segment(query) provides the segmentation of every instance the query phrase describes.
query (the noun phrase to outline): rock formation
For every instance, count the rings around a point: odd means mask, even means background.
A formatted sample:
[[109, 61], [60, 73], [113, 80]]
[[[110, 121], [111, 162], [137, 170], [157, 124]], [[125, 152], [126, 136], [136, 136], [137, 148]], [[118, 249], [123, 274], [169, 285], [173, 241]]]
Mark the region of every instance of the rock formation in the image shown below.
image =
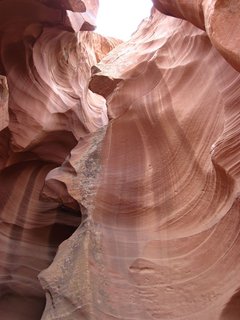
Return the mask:
[[99, 1], [73, 1], [1, 0], [0, 5], [1, 50], [0, 75], [0, 167], [1, 247], [0, 309], [3, 319], [16, 320], [61, 320], [111, 320], [236, 320], [240, 318], [240, 256], [239, 252], [240, 238], [239, 186], [240, 168], [239, 106], [240, 100], [240, 55], [238, 42], [240, 7], [237, 0], [175, 1], [154, 0], [151, 16], [143, 21], [130, 40], [125, 43], [93, 33], [95, 17]]
[[[48, 267], [55, 255], [58, 245], [71, 235], [80, 224], [82, 216], [79, 205], [75, 199], [64, 196], [60, 193], [58, 199], [52, 200], [44, 197], [43, 188], [46, 176], [53, 168], [61, 165], [79, 140], [108, 123], [106, 103], [104, 98], [88, 90], [88, 84], [91, 73], [91, 66], [95, 64], [120, 41], [107, 39], [88, 31], [92, 29], [87, 18], [97, 11], [97, 1], [26, 1], [0, 1], [1, 53], [0, 66], [0, 170], [0, 206], [1, 210], [0, 239], [0, 318], [8, 320], [31, 320], [40, 319], [45, 305], [45, 295], [37, 277], [40, 271]], [[78, 33], [73, 33], [77, 24], [82, 31]], [[70, 21], [75, 21], [73, 29]], [[77, 10], [76, 13], [65, 9]]]

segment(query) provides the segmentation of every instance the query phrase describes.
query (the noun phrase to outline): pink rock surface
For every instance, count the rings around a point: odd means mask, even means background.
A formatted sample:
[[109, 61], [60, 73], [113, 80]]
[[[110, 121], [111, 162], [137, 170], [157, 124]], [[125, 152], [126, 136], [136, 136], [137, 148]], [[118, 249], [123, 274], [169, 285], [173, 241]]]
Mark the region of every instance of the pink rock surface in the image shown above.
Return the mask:
[[112, 51], [97, 65], [90, 83], [91, 90], [107, 97], [108, 114], [111, 120], [103, 137], [101, 132], [78, 144], [72, 152], [68, 163], [48, 175], [47, 180], [52, 192], [58, 193], [57, 179], [66, 185], [70, 195], [87, 208], [87, 217], [85, 221], [70, 239], [62, 245], [52, 265], [39, 276], [43, 285], [49, 292], [43, 320], [63, 316], [67, 319], [215, 319], [230, 319], [238, 316], [238, 309], [231, 306], [239, 285], [239, 220], [238, 181], [239, 169], [238, 154], [239, 136], [237, 126], [239, 94], [239, 75], [212, 45], [206, 32], [185, 21], [166, 16], [154, 10], [151, 17], [143, 23], [130, 41], [119, 46]]
[[103, 37], [93, 32], [85, 31], [74, 33], [64, 16], [75, 15], [76, 21], [83, 30], [89, 29], [89, 24], [85, 28], [88, 15], [94, 18], [98, 7], [98, 1], [24, 1], [0, 1], [0, 52], [0, 200], [0, 318], [8, 320], [36, 320], [41, 318], [45, 304], [45, 295], [37, 277], [40, 271], [48, 267], [56, 253], [59, 244], [71, 235], [81, 222], [82, 214], [78, 203], [63, 189], [67, 196], [51, 199], [42, 192], [47, 174], [54, 168], [62, 164], [70, 152], [80, 139], [108, 123], [106, 104], [105, 99], [89, 90], [88, 85], [92, 67], [115, 46], [119, 44], [118, 40]]
[[0, 256], [1, 274], [0, 291], [1, 295], [0, 304], [1, 316], [4, 319], [40, 319], [45, 303], [44, 295], [38, 280], [37, 276], [41, 270], [47, 267], [51, 262], [56, 252], [57, 246], [67, 237], [71, 235], [80, 222], [81, 217], [68, 217], [68, 226], [64, 220], [64, 214], [57, 203], [49, 202], [40, 199], [40, 195], [46, 174], [54, 167], [53, 164], [48, 164], [38, 161], [26, 161], [3, 169], [0, 175], [1, 183], [0, 191], [1, 193], [1, 201], [0, 205], [1, 213], [0, 240]]
[[[240, 149], [239, 124], [240, 79], [239, 74], [238, 17], [240, 13], [237, 1], [153, 1], [155, 6], [149, 18], [143, 21], [136, 32], [129, 41], [121, 44], [117, 40], [104, 38], [92, 32], [87, 31], [74, 34], [66, 23], [55, 25], [58, 10], [90, 14], [97, 12], [97, 1], [22, 1], [22, 17], [27, 17], [25, 9], [34, 6], [45, 9], [34, 21], [22, 18], [15, 23], [3, 24], [4, 31], [1, 39], [0, 126], [0, 159], [1, 255], [0, 306], [4, 319], [19, 320], [27, 319], [102, 320], [236, 320], [240, 318], [239, 295], [240, 266], [239, 207]], [[8, 6], [8, 2], [0, 1], [0, 7]], [[46, 307], [44, 298], [43, 289], [46, 294]]]
[[153, 2], [160, 11], [166, 14], [189, 21], [198, 27], [206, 31], [212, 43], [224, 57], [236, 70], [240, 71], [240, 62], [239, 57], [240, 55], [239, 42], [240, 24], [239, 26], [240, 12], [240, 2], [237, 0], [177, 0], [167, 1], [169, 0], [153, 0]]

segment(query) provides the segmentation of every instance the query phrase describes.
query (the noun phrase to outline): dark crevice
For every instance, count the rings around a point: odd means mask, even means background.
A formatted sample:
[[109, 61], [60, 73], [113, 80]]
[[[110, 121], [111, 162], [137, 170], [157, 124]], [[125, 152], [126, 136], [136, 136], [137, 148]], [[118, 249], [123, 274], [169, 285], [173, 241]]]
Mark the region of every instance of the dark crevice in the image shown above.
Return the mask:
[[240, 318], [240, 288], [239, 288], [226, 305], [221, 315], [220, 320], [239, 320]]
[[49, 242], [52, 243], [56, 244], [58, 246], [64, 241], [70, 237], [76, 230], [81, 223], [82, 219], [80, 208], [77, 210], [67, 206], [63, 204], [61, 204], [57, 209], [58, 216], [57, 217], [57, 222], [52, 226], [51, 231], [49, 238]]

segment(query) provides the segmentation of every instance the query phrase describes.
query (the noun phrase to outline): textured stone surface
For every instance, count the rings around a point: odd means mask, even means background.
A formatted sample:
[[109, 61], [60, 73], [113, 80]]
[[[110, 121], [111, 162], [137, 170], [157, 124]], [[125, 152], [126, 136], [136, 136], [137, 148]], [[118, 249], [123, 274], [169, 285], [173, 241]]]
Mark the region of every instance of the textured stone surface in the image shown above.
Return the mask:
[[239, 41], [240, 27], [239, 23], [240, 17], [240, 2], [237, 0], [177, 0], [167, 1], [169, 0], [153, 0], [153, 2], [160, 11], [166, 14], [189, 21], [198, 27], [206, 31], [213, 45], [236, 70], [240, 71], [240, 62], [239, 58], [240, 54]]
[[108, 120], [105, 99], [89, 90], [88, 85], [92, 67], [120, 41], [108, 39], [89, 31], [74, 33], [67, 17], [75, 17], [75, 26], [79, 25], [78, 29], [85, 30], [92, 29], [86, 17], [91, 17], [92, 23], [98, 7], [98, 1], [33, 1], [27, 0], [17, 1], [1, 0], [0, 5], [0, 127], [0, 274], [0, 318], [8, 320], [36, 320], [41, 318], [45, 304], [45, 295], [37, 277], [40, 271], [48, 267], [56, 253], [58, 246], [75, 231], [81, 222], [83, 212], [76, 200], [70, 197], [65, 186], [58, 187], [58, 197], [51, 197], [50, 193], [43, 192], [46, 176], [53, 169], [61, 165], [79, 140], [107, 124]]
[[[210, 0], [202, 1], [155, 1], [151, 16], [141, 23], [137, 31], [128, 42], [120, 44], [115, 39], [107, 39], [88, 31], [75, 34], [69, 29], [69, 24], [56, 25], [42, 22], [40, 14], [37, 23], [21, 20], [22, 27], [14, 31], [13, 24], [4, 25], [8, 31], [1, 38], [2, 75], [0, 79], [0, 110], [1, 222], [0, 229], [1, 253], [0, 310], [4, 312], [4, 319], [81, 320], [179, 320], [236, 320], [240, 318], [239, 297], [240, 263], [239, 210], [240, 147], [239, 126], [240, 89], [238, 32], [240, 12], [238, 2]], [[93, 1], [21, 1], [24, 5], [28, 4], [46, 7], [50, 10], [72, 10], [79, 14], [97, 11], [97, 3]], [[46, 294], [46, 305], [43, 312], [45, 302], [40, 283]]]

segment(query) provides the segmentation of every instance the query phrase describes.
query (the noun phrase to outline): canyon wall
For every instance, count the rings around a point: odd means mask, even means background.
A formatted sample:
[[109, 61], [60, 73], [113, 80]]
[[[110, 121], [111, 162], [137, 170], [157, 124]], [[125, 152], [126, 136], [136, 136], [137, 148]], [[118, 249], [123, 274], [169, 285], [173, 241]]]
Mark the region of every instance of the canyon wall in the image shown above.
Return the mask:
[[0, 65], [0, 149], [0, 205], [1, 209], [0, 246], [0, 310], [6, 320], [61, 320], [115, 320], [237, 320], [240, 316], [240, 232], [239, 197], [240, 160], [239, 149], [240, 57], [239, 36], [240, 6], [237, 0], [173, 0], [154, 0], [150, 17], [144, 20], [129, 41], [123, 43], [111, 38], [105, 38], [93, 32], [99, 1], [1, 0], [0, 5], [1, 50]]
[[81, 223], [82, 216], [80, 206], [77, 201], [68, 195], [64, 184], [56, 200], [44, 195], [43, 188], [47, 174], [63, 163], [79, 140], [107, 124], [108, 120], [105, 99], [87, 89], [92, 67], [120, 41], [108, 39], [89, 31], [95, 28], [93, 18], [97, 11], [97, 1], [33, 1], [29, 0], [15, 1], [0, 1], [0, 40], [1, 44], [0, 75], [0, 198], [1, 217], [0, 234], [0, 318], [8, 320], [31, 320], [40, 319], [45, 305], [45, 294], [37, 277], [40, 271], [48, 267], [55, 255], [59, 244], [69, 237]]

